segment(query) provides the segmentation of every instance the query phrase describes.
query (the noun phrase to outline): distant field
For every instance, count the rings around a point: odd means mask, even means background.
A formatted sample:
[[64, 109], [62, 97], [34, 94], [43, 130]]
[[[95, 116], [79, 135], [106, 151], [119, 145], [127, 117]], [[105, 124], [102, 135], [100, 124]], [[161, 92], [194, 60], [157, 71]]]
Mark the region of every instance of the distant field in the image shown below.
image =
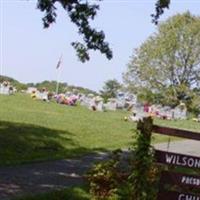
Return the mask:
[[[127, 148], [131, 146], [133, 136], [135, 127], [135, 123], [127, 122], [123, 121], [124, 117], [129, 115], [129, 113], [124, 111], [110, 112], [94, 112], [80, 106], [71, 107], [54, 103], [48, 103], [31, 99], [28, 95], [17, 94], [13, 96], [6, 96], [0, 95], [0, 165], [18, 164], [27, 162], [45, 160], [65, 158], [79, 155], [95, 151], [107, 151], [119, 148]], [[200, 123], [196, 123], [191, 121], [177, 121], [173, 122], [157, 120], [154, 122], [163, 126], [164, 125], [200, 131]], [[166, 141], [167, 137], [157, 135], [154, 142]]]

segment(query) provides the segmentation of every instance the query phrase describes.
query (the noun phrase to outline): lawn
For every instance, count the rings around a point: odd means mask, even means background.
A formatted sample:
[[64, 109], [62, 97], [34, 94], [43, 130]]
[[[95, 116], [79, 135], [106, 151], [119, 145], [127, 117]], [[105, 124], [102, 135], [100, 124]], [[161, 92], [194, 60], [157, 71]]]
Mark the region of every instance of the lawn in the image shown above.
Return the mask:
[[76, 187], [68, 188], [63, 190], [50, 192], [48, 193], [40, 194], [36, 195], [20, 197], [13, 200], [91, 200], [91, 196], [89, 195], [88, 188], [84, 187]]
[[[6, 96], [0, 95], [0, 165], [10, 165], [36, 161], [58, 159], [82, 155], [82, 154], [97, 151], [108, 151], [120, 148], [126, 148], [130, 147], [133, 139], [132, 138], [136, 124], [134, 123], [124, 121], [124, 116], [128, 116], [130, 114], [124, 111], [108, 112], [93, 112], [84, 107], [78, 106], [72, 107], [63, 105], [59, 105], [53, 102], [49, 103], [30, 99], [30, 96], [23, 94], [18, 94], [11, 96]], [[200, 124], [188, 120], [182, 121], [166, 121], [156, 120], [155, 123], [170, 126], [200, 131]], [[156, 136], [154, 142], [166, 141], [168, 137], [164, 136]]]
[[0, 165], [11, 164], [17, 164], [27, 162], [62, 158], [75, 156], [94, 151], [107, 151], [118, 148], [125, 148], [130, 146], [131, 139], [133, 134], [131, 129], [134, 128], [134, 125], [123, 120], [124, 116], [128, 113], [122, 112], [93, 112], [81, 106], [72, 107], [63, 105], [59, 105], [55, 103], [48, 103], [31, 99], [28, 95], [17, 95], [11, 96], [0, 96], [0, 103], [1, 107], [0, 112]]

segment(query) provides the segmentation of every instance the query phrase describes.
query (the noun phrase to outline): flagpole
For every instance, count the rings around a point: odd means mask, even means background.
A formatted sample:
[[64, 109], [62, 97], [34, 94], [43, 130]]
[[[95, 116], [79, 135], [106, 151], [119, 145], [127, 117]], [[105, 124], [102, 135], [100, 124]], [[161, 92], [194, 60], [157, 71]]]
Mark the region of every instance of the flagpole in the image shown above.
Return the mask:
[[57, 77], [56, 90], [56, 95], [58, 95], [59, 87], [60, 71], [59, 69], [62, 61], [62, 53], [57, 64], [56, 69], [58, 70]]
[[59, 70], [57, 74], [57, 78], [56, 89], [56, 95], [58, 95], [59, 85], [60, 74], [60, 70], [58, 69]]

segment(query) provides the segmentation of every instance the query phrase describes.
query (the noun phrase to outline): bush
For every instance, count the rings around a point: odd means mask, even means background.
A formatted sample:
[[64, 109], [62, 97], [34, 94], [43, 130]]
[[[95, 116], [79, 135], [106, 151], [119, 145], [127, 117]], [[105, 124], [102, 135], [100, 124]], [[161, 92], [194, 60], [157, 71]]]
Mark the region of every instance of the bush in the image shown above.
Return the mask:
[[120, 199], [129, 200], [152, 200], [156, 199], [157, 191], [157, 187], [159, 176], [159, 170], [156, 164], [154, 164], [154, 151], [151, 145], [151, 137], [152, 127], [153, 123], [151, 118], [144, 118], [144, 121], [139, 121], [135, 137], [135, 141], [133, 144], [133, 151], [129, 152], [125, 158], [125, 154], [121, 151], [117, 151], [113, 153], [112, 159], [98, 164], [90, 171], [88, 178], [90, 182], [90, 193], [97, 199], [102, 199], [106, 200], [111, 199], [116, 200]]
[[118, 151], [113, 152], [112, 157], [110, 160], [99, 163], [95, 165], [94, 166], [90, 171], [87, 176], [90, 183], [90, 194], [96, 199], [116, 200], [121, 199], [121, 194], [129, 193], [128, 185], [128, 178], [130, 174], [130, 170], [121, 166], [123, 157], [122, 153], [120, 150], [116, 150]]

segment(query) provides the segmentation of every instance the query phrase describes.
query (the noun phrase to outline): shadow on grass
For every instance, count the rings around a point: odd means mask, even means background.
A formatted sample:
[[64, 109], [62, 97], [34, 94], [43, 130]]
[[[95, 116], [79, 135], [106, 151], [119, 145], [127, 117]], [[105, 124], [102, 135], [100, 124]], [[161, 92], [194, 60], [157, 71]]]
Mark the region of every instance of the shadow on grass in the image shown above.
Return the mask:
[[[12, 165], [26, 163], [35, 161], [52, 160], [64, 158], [78, 156], [76, 155], [81, 155], [86, 153], [90, 153], [95, 150], [82, 147], [73, 140], [73, 133], [67, 131], [56, 130], [34, 125], [30, 124], [17, 123], [4, 121], [0, 121], [0, 166], [5, 165]], [[100, 151], [105, 151], [105, 149], [96, 149]]]
[[44, 194], [41, 194], [33, 196], [28, 196], [15, 199], [16, 200], [90, 200], [91, 198], [89, 194], [88, 193], [88, 188], [84, 187], [72, 187], [74, 188], [70, 188], [63, 190], [57, 191]]
[[[31, 194], [47, 192], [57, 189], [64, 189], [68, 187], [80, 186], [85, 184], [85, 180], [83, 176], [90, 168], [94, 162], [106, 159], [108, 154], [103, 154], [95, 153], [94, 150], [104, 152], [106, 149], [91, 149], [83, 148], [73, 141], [73, 134], [67, 131], [62, 131], [50, 129], [43, 127], [27, 124], [6, 122], [1, 120], [0, 125], [0, 200], [9, 199], [16, 196], [26, 194]], [[73, 157], [77, 158], [67, 159], [57, 160], [56, 159]], [[74, 199], [79, 199], [75, 192], [74, 194]], [[76, 156], [86, 154], [87, 152], [87, 155], [80, 157]], [[35, 162], [38, 161], [46, 161], [47, 162]], [[21, 165], [17, 164], [28, 163]], [[56, 161], [47, 161], [49, 160], [54, 160]], [[15, 166], [8, 166], [13, 165]]]

